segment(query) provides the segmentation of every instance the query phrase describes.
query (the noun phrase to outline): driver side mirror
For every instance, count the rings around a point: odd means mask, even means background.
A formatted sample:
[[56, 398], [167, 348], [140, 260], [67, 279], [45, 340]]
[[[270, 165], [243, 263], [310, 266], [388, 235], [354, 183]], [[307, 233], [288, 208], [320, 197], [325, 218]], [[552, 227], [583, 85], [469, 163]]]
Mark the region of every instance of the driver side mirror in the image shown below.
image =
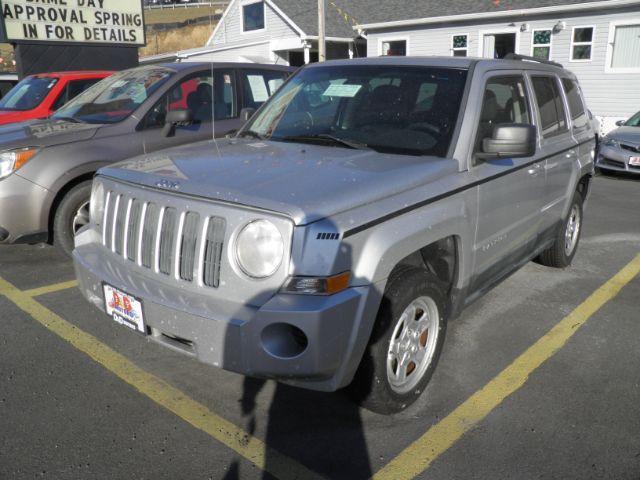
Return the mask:
[[162, 130], [162, 134], [166, 137], [172, 136], [175, 132], [175, 127], [178, 125], [187, 125], [192, 123], [194, 119], [194, 115], [192, 111], [188, 109], [176, 109], [168, 112], [165, 119], [165, 124]]
[[624, 121], [626, 120], [619, 120], [615, 122], [615, 125], [619, 127], [624, 126], [626, 122]]
[[483, 139], [482, 144], [482, 152], [477, 152], [476, 157], [480, 159], [509, 158], [516, 158], [529, 157], [534, 155], [536, 151], [536, 127], [532, 125], [522, 124], [499, 124], [495, 126], [492, 137]]

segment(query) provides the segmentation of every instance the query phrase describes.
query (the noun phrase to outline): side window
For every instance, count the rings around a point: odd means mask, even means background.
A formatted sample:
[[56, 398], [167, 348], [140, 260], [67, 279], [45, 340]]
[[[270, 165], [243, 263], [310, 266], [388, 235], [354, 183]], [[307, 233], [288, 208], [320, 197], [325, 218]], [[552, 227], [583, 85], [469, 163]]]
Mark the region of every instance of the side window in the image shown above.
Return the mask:
[[78, 95], [83, 92], [101, 79], [85, 79], [81, 80], [77, 80], [71, 81], [66, 85], [64, 89], [60, 94], [52, 108], [55, 111], [62, 107], [62, 106], [70, 101]]
[[580, 128], [587, 126], [589, 121], [580, 91], [580, 89], [577, 83], [571, 79], [563, 78], [562, 81], [563, 86], [567, 99], [572, 120], [575, 127]]
[[567, 126], [566, 117], [561, 95], [556, 81], [554, 77], [544, 76], [533, 76], [532, 81], [533, 87], [540, 116], [542, 136], [546, 138], [555, 136], [567, 131]]
[[242, 72], [243, 94], [243, 108], [252, 108], [256, 109], [260, 108], [273, 93], [284, 83], [286, 76], [286, 72], [270, 71], [246, 70]]
[[209, 70], [191, 75], [172, 87], [154, 106], [145, 117], [144, 128], [161, 128], [165, 123], [167, 112], [175, 110], [188, 109], [192, 111], [195, 123], [202, 123], [211, 122], [213, 118], [220, 120], [237, 117], [235, 89], [235, 76], [233, 71], [216, 70], [213, 75]]
[[524, 80], [521, 76], [505, 76], [491, 78], [486, 85], [483, 98], [483, 103], [475, 146], [475, 152], [481, 151], [482, 141], [492, 136], [495, 125], [515, 123], [522, 124], [531, 124], [527, 95]]

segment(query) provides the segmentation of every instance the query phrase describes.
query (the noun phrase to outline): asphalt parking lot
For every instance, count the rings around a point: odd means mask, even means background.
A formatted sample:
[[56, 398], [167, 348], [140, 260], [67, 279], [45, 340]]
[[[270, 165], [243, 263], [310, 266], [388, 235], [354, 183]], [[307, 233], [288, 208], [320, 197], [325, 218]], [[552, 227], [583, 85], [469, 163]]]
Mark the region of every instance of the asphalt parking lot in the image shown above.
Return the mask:
[[640, 178], [596, 177], [588, 206], [580, 249], [571, 268], [561, 272], [530, 263], [467, 310], [449, 326], [443, 356], [425, 395], [407, 411], [388, 418], [357, 408], [341, 394], [322, 394], [243, 377], [209, 367], [152, 343], [118, 325], [86, 303], [74, 287], [73, 266], [52, 247], [0, 246], [0, 478], [105, 479], [371, 478], [485, 479], [489, 478], [640, 479], [640, 291]]

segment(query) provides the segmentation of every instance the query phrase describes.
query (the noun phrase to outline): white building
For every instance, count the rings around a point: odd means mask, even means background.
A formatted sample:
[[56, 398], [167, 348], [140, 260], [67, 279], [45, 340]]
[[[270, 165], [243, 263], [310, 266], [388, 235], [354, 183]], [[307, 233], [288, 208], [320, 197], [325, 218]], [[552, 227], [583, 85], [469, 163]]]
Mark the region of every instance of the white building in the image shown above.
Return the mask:
[[[640, 109], [640, 0], [479, 0], [457, 1], [429, 0], [327, 0], [328, 58], [348, 58], [353, 56], [404, 55], [470, 56], [500, 58], [509, 53], [534, 56], [559, 62], [578, 76], [591, 110], [601, 121], [603, 131], [609, 131], [619, 119], [627, 118]], [[299, 65], [317, 60], [317, 0], [232, 0], [212, 35], [206, 47], [179, 53], [178, 57], [184, 60], [252, 61]]]

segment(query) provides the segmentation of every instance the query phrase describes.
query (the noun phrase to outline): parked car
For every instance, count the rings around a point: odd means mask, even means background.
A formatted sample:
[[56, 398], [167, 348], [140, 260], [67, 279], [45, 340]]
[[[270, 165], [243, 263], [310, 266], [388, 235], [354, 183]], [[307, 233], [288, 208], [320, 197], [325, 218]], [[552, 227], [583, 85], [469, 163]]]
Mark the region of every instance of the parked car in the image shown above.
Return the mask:
[[94, 71], [92, 72], [69, 72], [49, 73], [27, 76], [0, 99], [0, 125], [19, 122], [34, 119], [43, 119], [48, 117], [66, 103], [103, 78], [107, 77], [113, 73], [108, 71]]
[[448, 320], [532, 258], [559, 269], [570, 265], [579, 245], [583, 208], [593, 173], [595, 135], [575, 75], [557, 65], [532, 61], [453, 58], [383, 57], [321, 63], [303, 68], [260, 109], [234, 139], [190, 145], [128, 160], [99, 170], [93, 185], [90, 223], [77, 233], [74, 260], [81, 291], [90, 302], [124, 325], [156, 341], [215, 366], [249, 375], [273, 378], [305, 388], [332, 391], [351, 385], [351, 392], [367, 407], [382, 413], [401, 411], [422, 393], [437, 364]]
[[614, 130], [605, 136], [600, 143], [596, 164], [597, 168], [604, 172], [613, 171], [640, 174], [640, 111], [625, 121], [621, 121], [617, 122], [618, 128]]
[[[74, 233], [89, 220], [89, 200], [92, 178], [97, 169], [110, 163], [137, 155], [226, 134], [239, 128], [255, 109], [259, 108], [292, 71], [289, 67], [249, 64], [184, 63], [146, 66], [117, 73], [90, 88], [60, 109], [48, 120], [26, 122], [0, 127], [0, 224], [0, 243], [33, 243], [51, 240], [66, 253], [71, 254]], [[159, 163], [159, 171], [167, 171]]]
[[18, 75], [11, 73], [0, 73], [0, 99], [6, 95], [18, 82]]

